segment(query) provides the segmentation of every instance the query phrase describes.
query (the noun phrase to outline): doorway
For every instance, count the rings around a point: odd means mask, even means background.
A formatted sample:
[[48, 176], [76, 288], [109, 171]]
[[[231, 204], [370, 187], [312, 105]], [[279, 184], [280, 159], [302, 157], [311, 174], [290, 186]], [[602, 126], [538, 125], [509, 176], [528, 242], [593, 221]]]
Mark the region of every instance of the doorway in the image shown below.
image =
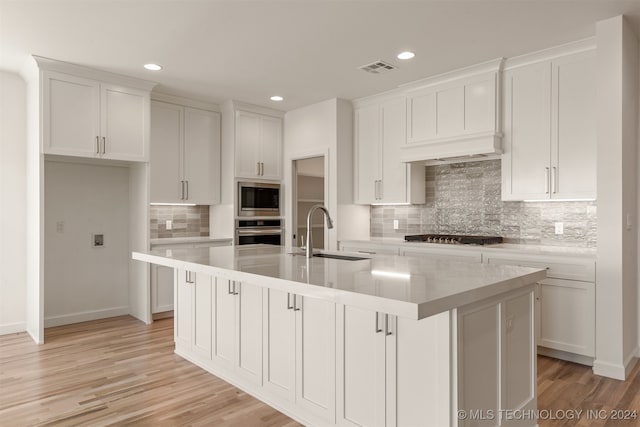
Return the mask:
[[[292, 203], [293, 211], [293, 224], [297, 227], [293, 230], [292, 239], [292, 247], [299, 247], [304, 246], [306, 241], [306, 223], [308, 212], [313, 205], [320, 204], [326, 206], [325, 197], [325, 156], [318, 156], [301, 159], [293, 160], [292, 164], [293, 176], [293, 199]], [[312, 224], [312, 231], [313, 247], [319, 249], [325, 249], [325, 236], [324, 217], [318, 214], [314, 216]]]

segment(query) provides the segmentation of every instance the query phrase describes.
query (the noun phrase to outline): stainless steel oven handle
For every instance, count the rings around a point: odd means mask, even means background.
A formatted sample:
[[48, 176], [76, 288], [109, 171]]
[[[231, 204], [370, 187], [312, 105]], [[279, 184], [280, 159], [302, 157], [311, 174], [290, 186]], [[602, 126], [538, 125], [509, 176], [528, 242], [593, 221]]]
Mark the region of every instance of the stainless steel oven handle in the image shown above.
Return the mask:
[[282, 229], [280, 228], [239, 228], [235, 230], [238, 235], [265, 235], [282, 234]]

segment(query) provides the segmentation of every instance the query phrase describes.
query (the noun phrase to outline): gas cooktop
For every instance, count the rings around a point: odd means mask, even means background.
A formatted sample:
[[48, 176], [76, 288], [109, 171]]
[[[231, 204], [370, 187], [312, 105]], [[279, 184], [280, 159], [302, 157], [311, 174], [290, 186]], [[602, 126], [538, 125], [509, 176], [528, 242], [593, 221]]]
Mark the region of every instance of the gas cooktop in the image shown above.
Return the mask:
[[504, 238], [496, 236], [479, 236], [457, 235], [431, 234], [421, 234], [419, 235], [408, 235], [404, 237], [405, 241], [448, 244], [467, 244], [484, 245], [502, 243]]

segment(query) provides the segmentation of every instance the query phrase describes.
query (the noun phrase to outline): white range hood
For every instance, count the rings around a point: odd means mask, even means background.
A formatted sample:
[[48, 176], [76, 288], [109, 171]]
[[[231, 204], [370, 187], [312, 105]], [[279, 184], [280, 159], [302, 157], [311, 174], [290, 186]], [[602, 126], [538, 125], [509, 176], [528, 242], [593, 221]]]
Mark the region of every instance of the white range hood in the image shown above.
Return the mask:
[[406, 162], [414, 162], [455, 158], [468, 159], [473, 156], [479, 156], [478, 159], [496, 158], [501, 152], [502, 133], [500, 120], [501, 102], [501, 73], [503, 57], [495, 60], [416, 82], [404, 87], [407, 99], [407, 135], [406, 144], [401, 147], [401, 161]]

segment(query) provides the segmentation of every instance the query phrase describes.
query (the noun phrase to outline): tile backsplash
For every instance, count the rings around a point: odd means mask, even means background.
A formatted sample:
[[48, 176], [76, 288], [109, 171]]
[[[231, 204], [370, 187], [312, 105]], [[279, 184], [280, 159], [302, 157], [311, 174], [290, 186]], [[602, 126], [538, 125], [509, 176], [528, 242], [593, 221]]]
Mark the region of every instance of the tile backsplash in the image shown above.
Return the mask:
[[[371, 206], [371, 237], [402, 237], [407, 234], [433, 233], [444, 234], [495, 235], [502, 236], [508, 243], [537, 244], [562, 246], [597, 247], [597, 210], [595, 201], [557, 202], [502, 202], [501, 197], [501, 160], [488, 160], [426, 167], [426, 201], [425, 205], [397, 206]], [[564, 222], [564, 235], [555, 235], [555, 222]], [[393, 230], [393, 220], [398, 220], [399, 230]]]
[[[150, 238], [192, 237], [205, 236], [209, 236], [209, 205], [196, 206], [164, 205], [152, 205], [150, 208]], [[166, 224], [167, 219], [172, 221], [172, 229], [167, 231]]]

